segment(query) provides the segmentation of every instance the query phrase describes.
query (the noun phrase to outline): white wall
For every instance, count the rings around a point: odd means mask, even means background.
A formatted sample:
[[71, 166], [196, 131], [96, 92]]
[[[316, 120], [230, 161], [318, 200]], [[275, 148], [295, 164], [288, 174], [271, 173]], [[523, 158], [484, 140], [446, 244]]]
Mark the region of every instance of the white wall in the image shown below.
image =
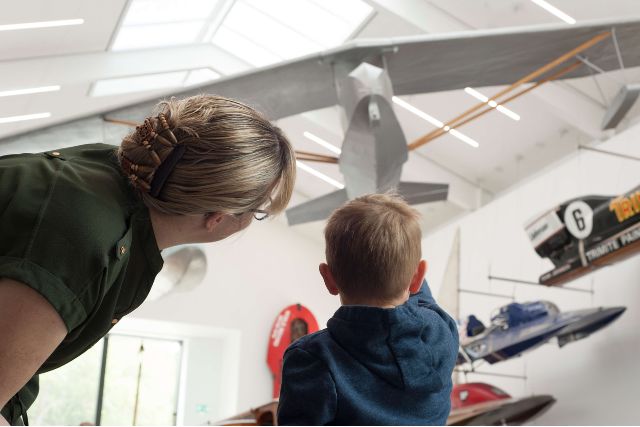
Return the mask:
[[188, 387], [184, 402], [185, 424], [202, 424], [204, 415], [194, 413], [196, 404], [209, 402], [221, 393], [232, 396], [237, 405], [222, 408], [220, 413], [212, 407], [209, 421], [214, 421], [271, 401], [272, 378], [266, 363], [266, 354], [270, 329], [275, 318], [281, 309], [290, 304], [302, 303], [314, 313], [321, 327], [325, 327], [327, 321], [339, 306], [338, 299], [328, 294], [318, 273], [318, 264], [324, 260], [324, 248], [320, 241], [306, 238], [279, 221], [254, 222], [245, 232], [226, 241], [206, 246], [208, 272], [203, 284], [190, 292], [170, 294], [156, 301], [146, 301], [132, 316], [139, 319], [156, 319], [202, 325], [237, 332], [240, 338], [239, 353], [237, 366], [216, 363], [215, 348], [211, 349], [211, 360], [200, 356], [189, 361], [187, 368], [192, 372], [199, 372], [211, 379], [213, 366], [232, 378], [220, 383], [210, 381], [208, 389], [200, 380]]
[[[640, 184], [640, 162], [581, 150], [575, 156], [551, 166], [474, 213], [427, 236], [423, 242], [423, 251], [432, 266], [427, 278], [437, 293], [456, 229], [461, 229], [460, 289], [514, 295], [517, 302], [544, 299], [554, 302], [563, 310], [602, 306], [627, 306], [627, 311], [613, 324], [589, 337], [561, 349], [555, 344], [545, 345], [514, 360], [479, 367], [478, 371], [526, 376], [525, 380], [475, 374], [468, 374], [468, 380], [489, 382], [498, 386], [515, 396], [534, 394], [552, 394], [558, 401], [550, 411], [538, 420], [537, 424], [640, 424], [640, 407], [637, 403], [640, 368], [637, 361], [640, 350], [640, 336], [637, 329], [640, 319], [640, 254], [565, 285], [587, 290], [593, 289], [593, 294], [554, 288], [490, 281], [489, 274], [533, 281], [552, 267], [551, 262], [540, 258], [534, 251], [522, 226], [536, 215], [572, 197], [590, 194], [616, 195], [625, 192]], [[484, 322], [488, 321], [491, 310], [509, 302], [505, 299], [460, 293], [460, 312], [463, 317], [471, 313], [477, 314]], [[602, 144], [598, 148], [640, 157], [640, 124]]]

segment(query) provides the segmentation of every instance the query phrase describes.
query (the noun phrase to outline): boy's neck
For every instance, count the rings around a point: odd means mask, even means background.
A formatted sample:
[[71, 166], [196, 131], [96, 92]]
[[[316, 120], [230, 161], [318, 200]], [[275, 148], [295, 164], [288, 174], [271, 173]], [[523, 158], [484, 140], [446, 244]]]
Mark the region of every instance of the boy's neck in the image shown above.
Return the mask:
[[407, 301], [409, 297], [409, 293], [407, 292], [399, 297], [392, 300], [378, 300], [351, 298], [349, 298], [342, 294], [340, 294], [341, 305], [354, 305], [375, 307], [382, 308], [394, 308], [403, 304]]

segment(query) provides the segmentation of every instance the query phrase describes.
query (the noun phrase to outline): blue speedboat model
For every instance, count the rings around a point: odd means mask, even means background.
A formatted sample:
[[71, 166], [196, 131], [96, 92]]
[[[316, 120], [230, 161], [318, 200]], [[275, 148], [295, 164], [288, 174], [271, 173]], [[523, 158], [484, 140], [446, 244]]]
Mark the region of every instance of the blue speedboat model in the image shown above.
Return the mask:
[[537, 301], [524, 303], [512, 303], [498, 309], [491, 317], [491, 325], [487, 328], [474, 316], [469, 316], [466, 327], [466, 336], [462, 337], [457, 364], [472, 363], [482, 358], [492, 364], [514, 357], [556, 338], [560, 347], [577, 340], [585, 338], [594, 332], [606, 326], [615, 320], [625, 311], [627, 307], [594, 308], [565, 312], [561, 312], [556, 305], [548, 301]]

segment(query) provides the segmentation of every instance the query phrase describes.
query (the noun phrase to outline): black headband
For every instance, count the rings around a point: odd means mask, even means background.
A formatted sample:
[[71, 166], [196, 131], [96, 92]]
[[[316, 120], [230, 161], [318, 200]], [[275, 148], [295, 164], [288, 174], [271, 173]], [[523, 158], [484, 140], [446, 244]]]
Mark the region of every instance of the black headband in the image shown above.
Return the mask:
[[152, 197], [157, 198], [164, 186], [166, 181], [178, 162], [183, 156], [186, 149], [186, 145], [178, 144], [173, 149], [167, 157], [157, 169], [150, 184], [150, 190], [149, 192]]

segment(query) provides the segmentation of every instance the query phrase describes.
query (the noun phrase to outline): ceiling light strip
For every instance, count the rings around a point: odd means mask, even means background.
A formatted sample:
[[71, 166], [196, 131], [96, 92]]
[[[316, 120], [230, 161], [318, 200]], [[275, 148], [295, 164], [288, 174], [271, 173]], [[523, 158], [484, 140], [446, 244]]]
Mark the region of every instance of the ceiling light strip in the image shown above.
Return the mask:
[[462, 133], [455, 129], [450, 129], [448, 132], [453, 136], [473, 147], [478, 148], [479, 147], [479, 143], [471, 138]]
[[479, 143], [471, 138], [460, 132], [455, 129], [451, 128], [447, 126], [442, 122], [410, 104], [394, 95], [392, 99], [394, 103], [395, 103], [404, 108], [435, 126], [450, 134], [460, 140], [475, 148], [479, 148]]
[[341, 149], [326, 141], [307, 131], [306, 130], [303, 134], [305, 137], [327, 149], [332, 152], [339, 155], [341, 154]]
[[490, 99], [478, 91], [470, 87], [466, 87], [465, 90], [466, 93], [474, 97], [482, 102], [487, 103]]
[[41, 93], [58, 91], [62, 88], [58, 85], [49, 86], [37, 87], [21, 89], [2, 91], [0, 91], [0, 97], [4, 97], [22, 95]]
[[521, 117], [520, 116], [520, 115], [507, 108], [502, 105], [497, 105], [496, 110], [507, 116], [515, 121], [519, 121]]
[[332, 185], [339, 189], [345, 189], [343, 184], [324, 174], [297, 160], [296, 162], [297, 167], [310, 174]]
[[440, 121], [426, 113], [403, 100], [396, 96], [393, 96], [392, 99], [393, 102], [402, 107], [435, 126], [439, 128], [443, 128], [444, 123]]
[[0, 31], [8, 31], [19, 30], [34, 29], [55, 27], [70, 26], [79, 25], [84, 24], [84, 19], [69, 19], [67, 20], [45, 21], [27, 23], [13, 24], [8, 24], [0, 25]]
[[50, 112], [46, 112], [44, 113], [38, 113], [26, 115], [13, 116], [7, 117], [0, 117], [0, 124], [11, 123], [30, 120], [40, 119], [52, 117]]
[[470, 87], [466, 87], [465, 90], [466, 93], [481, 101], [481, 102], [488, 103], [489, 106], [496, 109], [500, 112], [512, 119], [516, 121], [520, 121], [520, 116], [516, 113], [510, 110], [502, 105], [498, 104], [493, 100], [491, 100], [483, 94], [476, 90]]
[[565, 22], [572, 25], [576, 23], [575, 19], [544, 0], [530, 0], [534, 3]]

